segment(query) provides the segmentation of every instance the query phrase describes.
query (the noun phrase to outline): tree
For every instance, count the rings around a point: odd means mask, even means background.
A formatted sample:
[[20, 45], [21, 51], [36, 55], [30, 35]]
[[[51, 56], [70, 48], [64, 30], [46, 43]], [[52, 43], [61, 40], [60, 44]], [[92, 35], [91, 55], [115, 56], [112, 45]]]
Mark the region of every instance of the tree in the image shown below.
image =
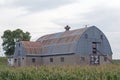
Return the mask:
[[13, 31], [9, 30], [4, 31], [4, 33], [2, 37], [1, 37], [3, 40], [2, 47], [3, 45], [3, 50], [5, 51], [5, 55], [8, 56], [9, 55], [13, 55], [14, 53], [15, 47], [15, 43], [21, 41], [29, 41], [31, 37], [29, 32], [25, 32], [25, 34], [21, 29], [17, 29]]

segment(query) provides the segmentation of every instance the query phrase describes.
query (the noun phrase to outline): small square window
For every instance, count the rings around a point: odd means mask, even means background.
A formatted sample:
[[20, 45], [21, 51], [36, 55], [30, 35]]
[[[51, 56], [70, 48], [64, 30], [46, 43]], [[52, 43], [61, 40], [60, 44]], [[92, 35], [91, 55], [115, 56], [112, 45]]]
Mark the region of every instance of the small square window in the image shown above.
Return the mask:
[[53, 62], [53, 58], [50, 58], [50, 62]]
[[19, 42], [19, 46], [20, 48], [20, 44]]
[[32, 62], [35, 63], [36, 61], [36, 59], [34, 58], [32, 58]]
[[85, 57], [81, 57], [81, 61], [85, 61]]
[[64, 62], [64, 57], [61, 57], [61, 62]]
[[17, 60], [17, 59], [15, 59], [14, 61], [16, 64]]
[[11, 61], [11, 59], [7, 59], [10, 61]]
[[103, 35], [100, 35], [100, 38], [103, 39]]
[[104, 56], [104, 60], [106, 63], [107, 59], [107, 56]]

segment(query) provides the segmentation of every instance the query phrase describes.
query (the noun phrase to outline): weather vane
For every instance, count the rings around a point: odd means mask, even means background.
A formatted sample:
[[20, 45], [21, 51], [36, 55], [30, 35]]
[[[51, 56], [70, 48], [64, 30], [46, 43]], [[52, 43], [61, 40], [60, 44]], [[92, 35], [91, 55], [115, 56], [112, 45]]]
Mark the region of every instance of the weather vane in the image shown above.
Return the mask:
[[66, 24], [65, 30], [68, 31], [70, 31], [68, 30], [72, 27], [70, 27], [67, 25]]

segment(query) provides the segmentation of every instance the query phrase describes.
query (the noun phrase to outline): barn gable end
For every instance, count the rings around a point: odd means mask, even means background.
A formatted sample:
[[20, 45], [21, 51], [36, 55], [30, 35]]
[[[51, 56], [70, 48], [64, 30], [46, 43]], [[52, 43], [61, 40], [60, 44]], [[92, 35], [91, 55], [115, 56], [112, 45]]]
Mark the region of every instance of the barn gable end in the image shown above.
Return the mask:
[[92, 44], [93, 42], [97, 42], [99, 46], [97, 47], [99, 47], [99, 51], [104, 54], [108, 55], [112, 55], [112, 52], [109, 42], [103, 32], [96, 27], [94, 26], [90, 27], [89, 27], [82, 35], [79, 40], [77, 44], [77, 49], [76, 50], [77, 52], [76, 53], [86, 54], [85, 55], [91, 54], [92, 50]]

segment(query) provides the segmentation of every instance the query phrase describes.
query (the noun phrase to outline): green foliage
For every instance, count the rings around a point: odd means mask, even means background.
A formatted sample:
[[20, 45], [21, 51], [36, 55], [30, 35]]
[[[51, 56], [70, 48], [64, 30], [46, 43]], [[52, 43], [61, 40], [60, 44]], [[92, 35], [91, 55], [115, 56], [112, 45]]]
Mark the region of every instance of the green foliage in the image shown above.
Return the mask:
[[32, 67], [16, 67], [18, 68], [13, 67], [4, 69], [0, 68], [0, 80], [120, 80], [120, 65], [111, 64], [111, 65], [94, 66], [48, 66]]
[[114, 62], [112, 63], [116, 64], [120, 64], [120, 59], [117, 59], [112, 61]]
[[120, 80], [120, 64], [100, 65], [102, 66], [43, 66], [37, 67], [33, 66], [29, 67], [8, 67], [6, 64], [7, 59], [5, 58], [0, 58], [0, 80]]
[[3, 50], [5, 51], [5, 55], [13, 55], [15, 47], [15, 43], [21, 41], [29, 41], [31, 37], [30, 38], [30, 33], [29, 32], [25, 32], [25, 34], [21, 29], [17, 29], [13, 31], [9, 30], [4, 31], [4, 33], [2, 37], [1, 37], [3, 40], [2, 47], [3, 45]]
[[6, 65], [7, 63], [7, 58], [5, 57], [0, 57], [0, 65]]

